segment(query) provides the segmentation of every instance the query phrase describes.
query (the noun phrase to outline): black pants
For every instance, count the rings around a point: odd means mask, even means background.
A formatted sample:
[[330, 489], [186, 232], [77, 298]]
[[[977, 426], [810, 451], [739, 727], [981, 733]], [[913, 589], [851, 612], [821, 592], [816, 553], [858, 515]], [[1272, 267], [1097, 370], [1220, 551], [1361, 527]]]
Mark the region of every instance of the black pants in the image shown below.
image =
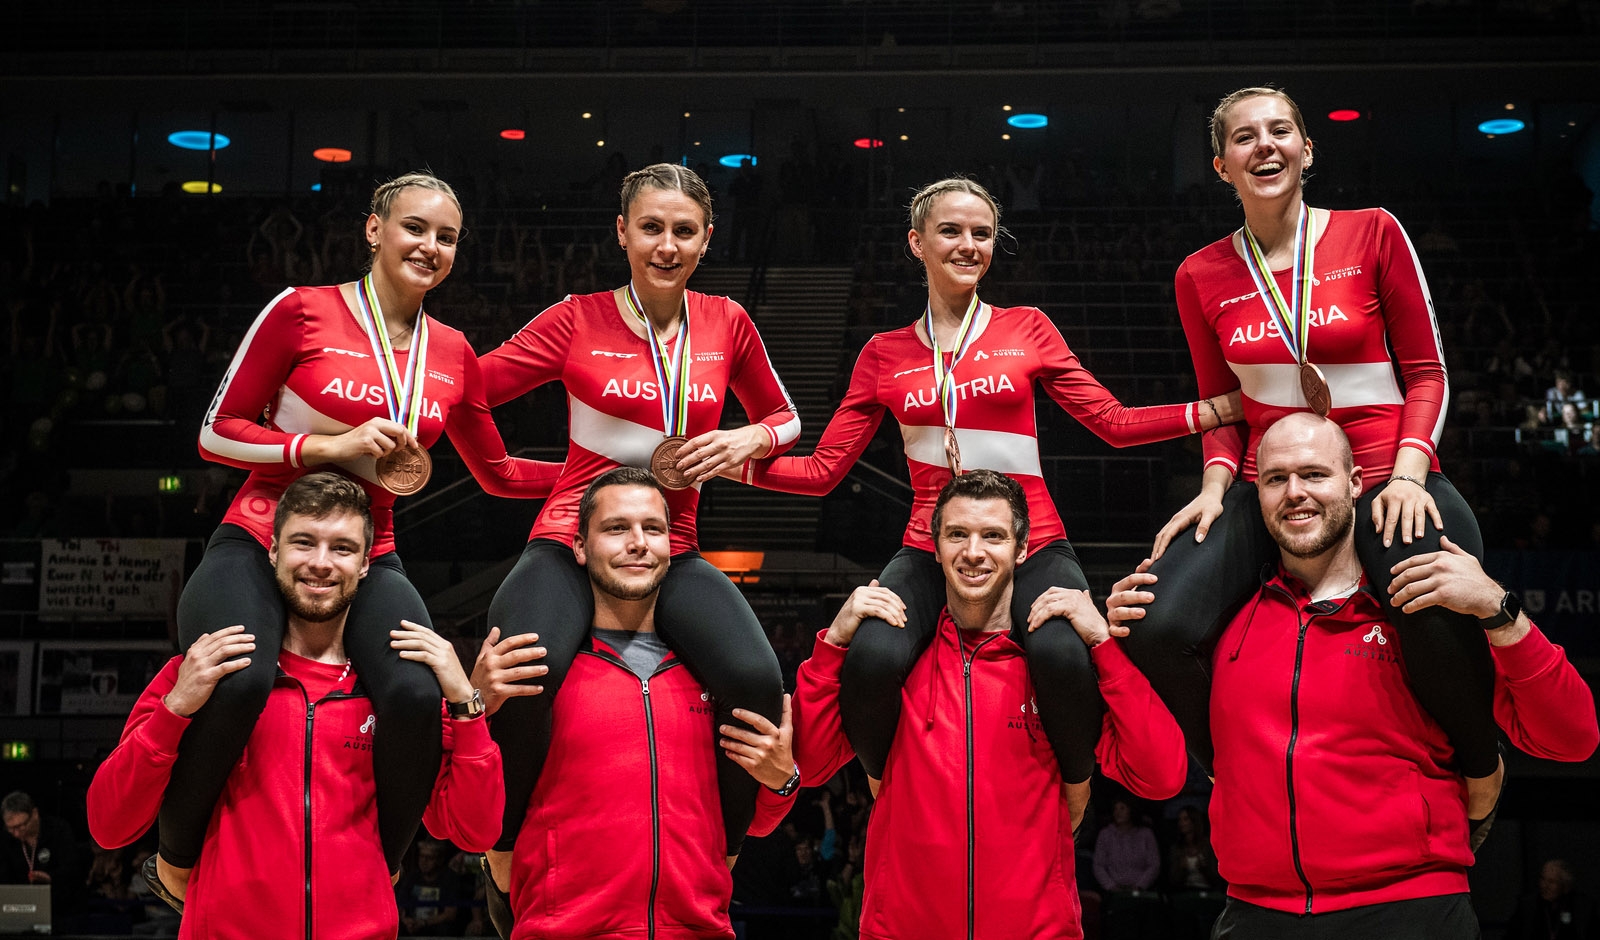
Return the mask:
[[[1182, 727], [1191, 754], [1209, 775], [1214, 754], [1209, 727], [1210, 655], [1216, 640], [1240, 605], [1260, 588], [1262, 567], [1276, 562], [1280, 552], [1264, 527], [1254, 483], [1239, 483], [1224, 498], [1224, 511], [1202, 543], [1195, 543], [1192, 530], [1178, 535], [1151, 570], [1160, 580], [1151, 588], [1156, 598], [1123, 644]], [[1417, 699], [1446, 732], [1454, 746], [1459, 770], [1469, 777], [1491, 776], [1498, 764], [1497, 734], [1493, 716], [1493, 665], [1487, 641], [1474, 618], [1434, 606], [1409, 615], [1385, 603], [1386, 616], [1400, 632], [1410, 684]], [[1424, 536], [1408, 545], [1397, 535], [1386, 550], [1371, 521], [1371, 505], [1383, 487], [1375, 487], [1357, 501], [1354, 520], [1355, 546], [1368, 580], [1381, 597], [1387, 597], [1391, 566], [1407, 558], [1439, 550], [1440, 532], [1428, 521]], [[1481, 560], [1482, 537], [1470, 508], [1443, 475], [1434, 473], [1427, 478], [1427, 489], [1435, 499], [1451, 541]], [[1386, 485], [1413, 486], [1409, 481], [1397, 481]]]
[[[843, 728], [868, 775], [881, 777], [901, 712], [901, 692], [907, 676], [935, 634], [939, 616], [947, 601], [944, 574], [931, 552], [903, 547], [880, 574], [878, 581], [901, 597], [906, 607], [906, 627], [897, 628], [876, 617], [862, 621], [843, 666], [839, 698]], [[1042, 725], [1056, 755], [1065, 782], [1076, 783], [1087, 779], [1093, 771], [1104, 706], [1087, 646], [1067, 620], [1055, 617], [1030, 634], [1026, 624], [1033, 601], [1052, 586], [1086, 590], [1088, 586], [1072, 546], [1063, 538], [1031, 554], [1017, 570], [1012, 603], [1012, 637], [1025, 648]]]
[[1229, 898], [1211, 933], [1212, 940], [1396, 940], [1476, 940], [1481, 937], [1479, 925], [1468, 894], [1461, 893], [1362, 906], [1323, 914], [1301, 915], [1272, 910]]
[[[250, 666], [221, 680], [206, 705], [198, 711], [185, 732], [161, 808], [159, 834], [161, 855], [174, 866], [191, 868], [198, 857], [214, 806], [242, 752], [275, 680], [286, 620], [286, 609], [265, 549], [242, 527], [224, 523], [213, 534], [201, 563], [185, 587], [178, 608], [179, 637], [185, 650], [203, 634], [241, 623], [256, 638]], [[412, 840], [430, 798], [442, 756], [440, 712], [441, 690], [430, 667], [403, 659], [389, 646], [390, 632], [404, 619], [432, 627], [425, 604], [406, 576], [398, 555], [389, 553], [374, 559], [350, 607], [344, 634], [346, 652], [371, 699], [378, 719], [373, 749], [379, 829], [388, 869], [395, 870]]]
[[[511, 850], [550, 748], [553, 703], [568, 670], [593, 625], [593, 595], [586, 572], [578, 566], [570, 548], [552, 539], [531, 540], [491, 603], [489, 624], [500, 628], [503, 637], [537, 632], [550, 673], [532, 681], [545, 687], [542, 695], [507, 699], [491, 721], [491, 732], [501, 749], [506, 786], [506, 805], [499, 850]], [[777, 724], [782, 714], [782, 675], [774, 652], [749, 604], [727, 578], [695, 551], [674, 556], [657, 598], [656, 629], [717, 701], [716, 724], [743, 725], [730, 715], [735, 707], [757, 712]], [[721, 754], [714, 726], [712, 746], [717, 747], [717, 766], [728, 855], [737, 854], [752, 820], [760, 784], [739, 765]]]

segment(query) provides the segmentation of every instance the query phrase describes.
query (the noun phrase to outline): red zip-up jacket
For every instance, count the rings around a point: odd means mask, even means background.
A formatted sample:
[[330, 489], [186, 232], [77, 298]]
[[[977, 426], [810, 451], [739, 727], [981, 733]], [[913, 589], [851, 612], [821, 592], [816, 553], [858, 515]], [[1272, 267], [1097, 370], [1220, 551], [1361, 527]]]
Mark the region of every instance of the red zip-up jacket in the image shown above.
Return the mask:
[[[727, 913], [733, 885], [724, 855], [725, 837], [719, 804], [716, 761], [725, 760], [714, 736], [715, 706], [704, 689], [677, 657], [668, 655], [648, 680], [641, 680], [604, 642], [594, 639], [576, 656], [554, 709], [551, 748], [514, 847], [510, 898], [516, 921], [511, 938], [633, 937], [678, 940], [734, 937]], [[749, 835], [767, 835], [777, 826], [794, 801], [762, 788]]]
[[[868, 829], [861, 938], [945, 938], [1078, 940], [1082, 935], [1071, 824], [1058, 764], [1041, 727], [1023, 650], [1004, 633], [963, 635], [945, 610], [930, 648], [916, 663], [902, 690], [903, 709]], [[1164, 799], [1179, 793], [1189, 764], [1183, 737], [1174, 719], [1114, 639], [1096, 646], [1091, 653], [1107, 707], [1096, 755], [1106, 773], [1145, 798]], [[854, 755], [842, 731], [838, 707], [839, 676], [847, 650], [828, 643], [819, 632], [813, 655], [800, 668], [794, 707], [796, 750], [803, 778], [815, 785], [825, 781]]]
[[[1251, 904], [1297, 914], [1322, 913], [1379, 903], [1465, 892], [1470, 864], [1465, 781], [1452, 766], [1453, 751], [1444, 732], [1415, 699], [1407, 680], [1400, 640], [1367, 586], [1345, 599], [1311, 603], [1303, 584], [1280, 569], [1230, 623], [1214, 652], [1210, 718], [1216, 748], [1212, 841], [1230, 895]], [[1561, 651], [1536, 628], [1513, 646], [1494, 648], [1496, 720], [1517, 746], [1543, 759], [1586, 760], [1600, 740], [1592, 694]]]
[[[239, 762], [231, 772], [208, 827], [202, 853], [188, 884], [180, 940], [262, 940], [266, 938], [317, 940], [377, 940], [398, 935], [398, 912], [378, 833], [372, 763], [373, 708], [351, 674], [334, 681], [344, 667], [311, 662], [286, 652], [280, 657], [281, 670]], [[168, 711], [161, 698], [175, 686], [181, 656], [167, 663], [136, 702], [117, 747], [98, 770], [87, 794], [90, 834], [105, 848], [123, 847], [140, 837], [155, 820], [188, 719]], [[443, 722], [445, 754], [424, 821], [430, 831], [472, 852], [490, 848], [498, 837], [504, 799], [499, 752], [481, 719]], [[308, 697], [307, 686], [333, 689], [314, 701]]]

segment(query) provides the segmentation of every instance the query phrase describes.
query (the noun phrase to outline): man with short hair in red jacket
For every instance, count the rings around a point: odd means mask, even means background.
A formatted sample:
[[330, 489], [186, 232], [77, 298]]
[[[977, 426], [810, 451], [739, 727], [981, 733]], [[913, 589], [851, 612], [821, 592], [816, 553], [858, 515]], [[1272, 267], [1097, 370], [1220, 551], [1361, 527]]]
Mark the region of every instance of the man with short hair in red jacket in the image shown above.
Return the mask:
[[[1212, 936], [1229, 940], [1277, 940], [1288, 937], [1404, 937], [1410, 940], [1462, 940], [1480, 935], [1469, 897], [1466, 869], [1472, 864], [1464, 779], [1453, 765], [1448, 737], [1416, 700], [1405, 675], [1404, 651], [1381, 606], [1385, 602], [1413, 611], [1435, 605], [1478, 617], [1492, 648], [1495, 716], [1514, 744], [1539, 757], [1584, 761], [1600, 741], [1592, 694], [1565, 657], [1521, 612], [1516, 597], [1484, 573], [1476, 558], [1442, 537], [1443, 549], [1396, 564], [1391, 585], [1368, 586], [1354, 548], [1355, 502], [1362, 484], [1347, 438], [1336, 424], [1310, 413], [1295, 413], [1269, 427], [1259, 443], [1257, 484], [1264, 523], [1281, 550], [1279, 563], [1222, 634], [1212, 657], [1211, 723], [1216, 750], [1211, 838], [1230, 897]], [[1154, 579], [1141, 568], [1114, 587], [1107, 606], [1113, 623], [1136, 624]]]
[[[1010, 607], [1014, 572], [1026, 556], [1029, 519], [1025, 494], [1015, 479], [988, 469], [955, 476], [940, 493], [932, 518], [936, 555], [947, 580], [947, 604], [932, 644], [914, 666], [901, 692], [904, 705], [868, 829], [861, 937], [876, 940], [905, 937], [986, 940], [1077, 940], [1082, 937], [1070, 809], [1058, 765], [1033, 706], [1034, 691], [1021, 647], [1013, 640]], [[1179, 726], [1114, 639], [1088, 592], [1055, 587], [1037, 599], [1029, 625], [1064, 616], [1090, 647], [1107, 713], [1082, 716], [1102, 727], [1096, 754], [1105, 772], [1144, 798], [1163, 799], [1179, 793], [1188, 767]], [[871, 616], [902, 625], [905, 608], [898, 597], [875, 582], [854, 591], [829, 628], [818, 635], [813, 655], [800, 669], [795, 706], [799, 763], [806, 781], [821, 784], [854, 755], [839, 724], [839, 674], [859, 622]]]
[[[183, 900], [162, 896], [184, 913], [178, 937], [211, 940], [336, 937], [346, 940], [388, 940], [399, 932], [396, 901], [379, 836], [373, 770], [373, 708], [343, 649], [347, 609], [368, 569], [373, 530], [366, 491], [344, 476], [323, 472], [305, 475], [287, 488], [278, 504], [269, 558], [288, 613], [276, 680], [241, 757], [220, 795]], [[183, 732], [222, 677], [248, 665], [255, 638], [235, 625], [200, 637], [183, 656], [171, 659], [136, 702], [117, 747], [100, 766], [87, 794], [90, 833], [106, 849], [134, 842], [155, 821]], [[481, 702], [448, 641], [423, 626], [400, 620], [391, 632], [391, 644], [403, 658], [431, 666], [443, 692], [444, 754], [424, 822], [430, 830], [469, 850], [489, 848], [497, 837], [504, 800], [498, 749], [488, 735]], [[147, 882], [154, 878], [154, 855], [144, 870]]]
[[[622, 466], [595, 478], [581, 499], [573, 552], [590, 577], [594, 609], [591, 636], [574, 660], [554, 707], [551, 749], [512, 852], [508, 915], [491, 900], [496, 929], [511, 939], [633, 936], [672, 940], [719, 940], [735, 936], [727, 914], [733, 886], [717, 787], [718, 731], [723, 752], [764, 785], [749, 834], [766, 835], [784, 818], [800, 782], [790, 748], [792, 728], [786, 696], [782, 726], [774, 726], [759, 714], [735, 708], [734, 715], [756, 729], [715, 728], [715, 705], [704, 688], [655, 632], [655, 599], [670, 562], [670, 528], [665, 495], [647, 470]], [[507, 697], [540, 693], [537, 635], [500, 638], [493, 630], [473, 674], [492, 713]]]

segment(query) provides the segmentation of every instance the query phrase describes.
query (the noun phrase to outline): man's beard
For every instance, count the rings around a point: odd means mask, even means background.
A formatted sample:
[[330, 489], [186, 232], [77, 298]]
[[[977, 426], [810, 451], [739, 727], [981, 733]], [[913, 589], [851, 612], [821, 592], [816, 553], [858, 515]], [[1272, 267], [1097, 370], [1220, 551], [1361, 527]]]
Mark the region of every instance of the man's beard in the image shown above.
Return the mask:
[[667, 572], [666, 565], [660, 565], [655, 569], [654, 576], [645, 584], [635, 584], [626, 582], [612, 573], [610, 569], [592, 560], [586, 567], [591, 581], [599, 590], [611, 597], [624, 601], [636, 601], [645, 599], [653, 595], [658, 589]]
[[291, 573], [277, 572], [277, 582], [289, 612], [296, 618], [309, 623], [325, 623], [343, 614], [352, 602], [359, 582], [353, 582], [344, 590], [315, 602], [306, 601], [299, 594], [295, 577]]
[[1266, 519], [1269, 533], [1284, 551], [1298, 558], [1308, 559], [1319, 556], [1336, 546], [1353, 528], [1354, 500], [1343, 500], [1338, 502], [1322, 506], [1323, 513], [1322, 517], [1323, 523], [1319, 532], [1298, 537], [1291, 537], [1286, 534], [1282, 520], [1277, 518]]

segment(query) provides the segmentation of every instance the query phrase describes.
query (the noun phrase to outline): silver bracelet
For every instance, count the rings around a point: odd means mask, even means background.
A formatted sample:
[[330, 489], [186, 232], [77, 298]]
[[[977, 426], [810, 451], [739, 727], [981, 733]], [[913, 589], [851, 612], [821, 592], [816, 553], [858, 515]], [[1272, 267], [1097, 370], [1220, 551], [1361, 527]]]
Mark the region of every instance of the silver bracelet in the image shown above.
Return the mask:
[[1411, 476], [1402, 474], [1391, 477], [1389, 481], [1403, 480], [1414, 484], [1426, 490], [1425, 484], [1421, 481]]

